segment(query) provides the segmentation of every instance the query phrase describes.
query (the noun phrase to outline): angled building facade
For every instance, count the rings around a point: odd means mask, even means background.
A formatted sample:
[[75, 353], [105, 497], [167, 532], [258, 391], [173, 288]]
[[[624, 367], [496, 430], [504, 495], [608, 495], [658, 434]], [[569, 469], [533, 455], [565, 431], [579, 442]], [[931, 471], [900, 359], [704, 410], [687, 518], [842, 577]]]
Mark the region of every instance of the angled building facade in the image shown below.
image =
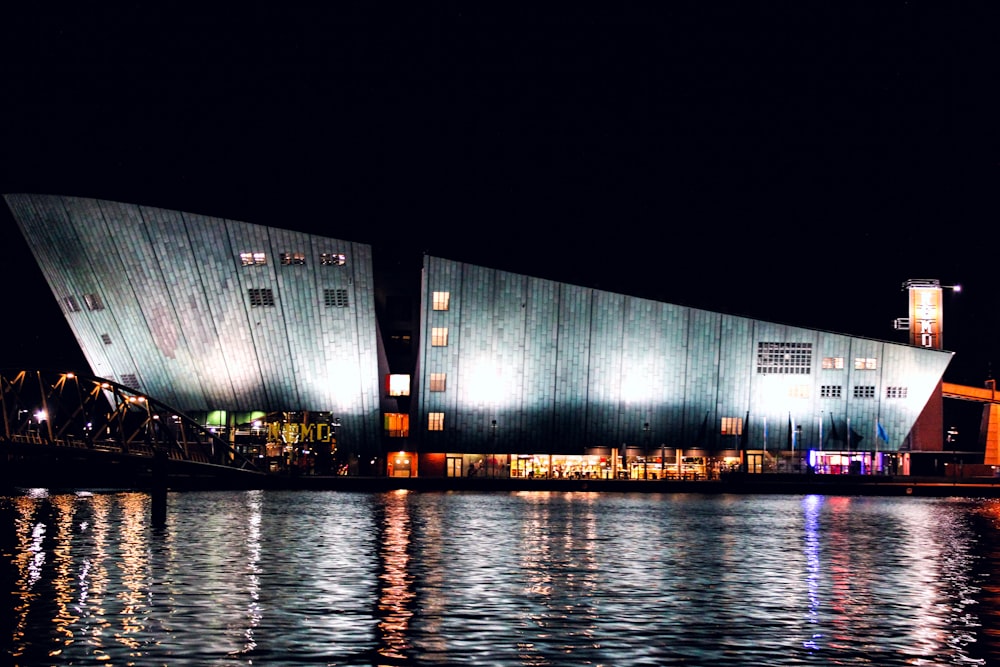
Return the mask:
[[[533, 475], [666, 476], [691, 471], [706, 475], [739, 465], [751, 470], [882, 471], [895, 468], [901, 451], [940, 448], [940, 443], [915, 443], [914, 424], [938, 389], [951, 352], [773, 323], [648, 300], [425, 255], [420, 283], [411, 288], [419, 307], [387, 308], [379, 298], [369, 245], [254, 224], [128, 204], [59, 196], [7, 195], [7, 201], [94, 374], [113, 379], [190, 414], [228, 413], [230, 425], [251, 415], [313, 412], [337, 416], [340, 445], [390, 475]], [[412, 353], [393, 359], [393, 341], [404, 341]], [[388, 355], [381, 327], [390, 327]]]
[[[911, 448], [910, 430], [933, 394], [952, 356], [949, 352], [765, 322], [533, 278], [428, 256], [424, 268], [419, 364], [418, 420], [424, 433], [421, 448], [427, 451], [582, 454], [617, 457], [621, 464], [677, 452], [738, 456], [741, 448], [759, 451], [762, 464], [776, 452], [799, 452], [803, 461], [812, 450], [814, 465], [829, 452], [862, 451], [889, 453]], [[864, 463], [879, 465], [871, 455]]]
[[94, 374], [142, 391], [183, 412], [244, 414], [295, 411], [329, 412], [341, 419], [340, 439], [351, 450], [376, 451], [381, 430], [371, 248], [367, 245], [223, 219], [115, 202], [56, 196], [7, 195], [7, 201]]

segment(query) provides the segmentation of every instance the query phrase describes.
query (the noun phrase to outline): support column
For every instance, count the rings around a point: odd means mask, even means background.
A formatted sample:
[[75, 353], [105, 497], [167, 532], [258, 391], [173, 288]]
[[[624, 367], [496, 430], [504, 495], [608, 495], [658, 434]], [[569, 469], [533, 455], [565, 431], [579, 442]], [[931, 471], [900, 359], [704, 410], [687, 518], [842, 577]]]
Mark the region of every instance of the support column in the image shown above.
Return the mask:
[[980, 430], [980, 437], [984, 442], [979, 443], [984, 445], [984, 465], [1000, 465], [1000, 404], [988, 403], [984, 406]]

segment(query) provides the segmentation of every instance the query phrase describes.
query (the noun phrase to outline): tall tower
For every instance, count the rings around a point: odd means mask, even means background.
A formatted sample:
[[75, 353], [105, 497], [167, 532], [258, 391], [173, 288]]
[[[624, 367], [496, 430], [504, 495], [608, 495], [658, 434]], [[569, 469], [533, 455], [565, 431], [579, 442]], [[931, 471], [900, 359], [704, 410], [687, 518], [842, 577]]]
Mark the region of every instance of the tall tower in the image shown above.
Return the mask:
[[[909, 279], [903, 283], [902, 288], [908, 291], [909, 317], [896, 319], [896, 329], [908, 329], [909, 344], [920, 347], [939, 350], [943, 349], [943, 288], [938, 279]], [[943, 450], [944, 432], [943, 403], [941, 383], [933, 394], [908, 435], [909, 447], [912, 451], [939, 451]], [[946, 286], [956, 291], [960, 291], [960, 286]]]

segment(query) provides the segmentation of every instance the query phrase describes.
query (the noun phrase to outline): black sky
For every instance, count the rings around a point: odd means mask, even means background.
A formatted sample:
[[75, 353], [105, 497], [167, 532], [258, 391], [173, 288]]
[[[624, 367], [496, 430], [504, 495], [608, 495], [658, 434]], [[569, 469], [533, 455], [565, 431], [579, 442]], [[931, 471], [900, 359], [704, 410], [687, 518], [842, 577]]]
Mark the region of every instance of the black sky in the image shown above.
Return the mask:
[[[994, 265], [996, 151], [987, 93], [996, 82], [986, 8], [938, 3], [668, 3], [638, 9], [623, 2], [555, 8], [453, 3], [410, 5], [249, 3], [240, 13], [209, 8], [181, 14], [140, 4], [82, 6], [69, 13], [46, 7], [9, 16], [0, 28], [4, 100], [0, 108], [0, 191], [80, 195], [166, 207], [368, 242], [686, 305], [888, 340], [904, 340], [890, 322], [907, 314], [903, 280], [926, 277], [963, 285], [964, 292], [948, 298], [945, 343], [958, 354], [945, 379], [979, 385], [1000, 356]], [[9, 366], [75, 355], [68, 331], [5, 207], [0, 226], [9, 307], [25, 318], [2, 355]]]

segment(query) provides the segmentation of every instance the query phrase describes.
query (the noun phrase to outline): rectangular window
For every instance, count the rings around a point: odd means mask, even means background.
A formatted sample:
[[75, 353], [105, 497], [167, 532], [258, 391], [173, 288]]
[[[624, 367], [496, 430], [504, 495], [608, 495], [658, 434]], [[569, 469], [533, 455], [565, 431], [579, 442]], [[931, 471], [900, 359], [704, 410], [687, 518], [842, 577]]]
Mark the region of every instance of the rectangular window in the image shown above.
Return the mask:
[[112, 344], [112, 340], [109, 334], [105, 333], [101, 335], [101, 339], [104, 345], [110, 345]]
[[742, 435], [743, 423], [743, 418], [737, 417], [723, 417], [721, 420], [721, 435]]
[[833, 398], [838, 399], [842, 397], [842, 386], [838, 385], [822, 385], [820, 396], [822, 398]]
[[324, 289], [324, 305], [327, 307], [349, 307], [348, 293], [347, 289], [338, 288], [336, 289]]
[[84, 301], [88, 310], [94, 311], [103, 310], [104, 306], [100, 298], [97, 294], [84, 294]]
[[275, 303], [272, 289], [268, 288], [249, 288], [248, 293], [251, 307], [273, 307]]
[[342, 266], [346, 264], [346, 255], [339, 253], [321, 253], [320, 260], [321, 265], [330, 266]]
[[241, 262], [243, 266], [263, 265], [266, 264], [266, 255], [262, 252], [241, 252], [240, 255]]
[[448, 327], [434, 327], [432, 330], [431, 342], [433, 346], [448, 346]]
[[305, 258], [305, 254], [297, 252], [291, 253], [286, 252], [280, 254], [281, 264], [284, 265], [303, 265], [306, 263]]
[[875, 397], [875, 387], [871, 385], [860, 385], [853, 388], [853, 398], [869, 399]]
[[877, 362], [875, 358], [855, 358], [854, 365], [855, 370], [873, 370], [877, 369]]
[[134, 390], [138, 390], [140, 389], [137, 377], [135, 374], [123, 374], [120, 378], [120, 384]]
[[433, 392], [442, 392], [446, 390], [446, 373], [431, 373], [430, 375], [429, 390]]
[[844, 357], [823, 357], [822, 368], [825, 370], [840, 370], [844, 369]]
[[428, 431], [444, 431], [444, 412], [432, 412], [428, 414]]
[[435, 291], [432, 295], [433, 310], [438, 311], [445, 311], [449, 310], [450, 292], [442, 291]]
[[812, 343], [786, 342], [758, 342], [757, 373], [762, 374], [810, 374], [812, 361]]
[[71, 296], [64, 299], [64, 303], [66, 308], [68, 312], [78, 312], [81, 310], [78, 302], [75, 297]]
[[386, 413], [384, 417], [384, 429], [388, 437], [409, 437], [409, 415], [404, 413]]
[[387, 376], [387, 395], [393, 397], [406, 396], [410, 396], [410, 376], [407, 374], [391, 374]]
[[898, 386], [894, 387], [887, 387], [886, 392], [886, 398], [895, 399], [903, 399], [907, 398], [908, 392], [908, 387], [903, 387]]

